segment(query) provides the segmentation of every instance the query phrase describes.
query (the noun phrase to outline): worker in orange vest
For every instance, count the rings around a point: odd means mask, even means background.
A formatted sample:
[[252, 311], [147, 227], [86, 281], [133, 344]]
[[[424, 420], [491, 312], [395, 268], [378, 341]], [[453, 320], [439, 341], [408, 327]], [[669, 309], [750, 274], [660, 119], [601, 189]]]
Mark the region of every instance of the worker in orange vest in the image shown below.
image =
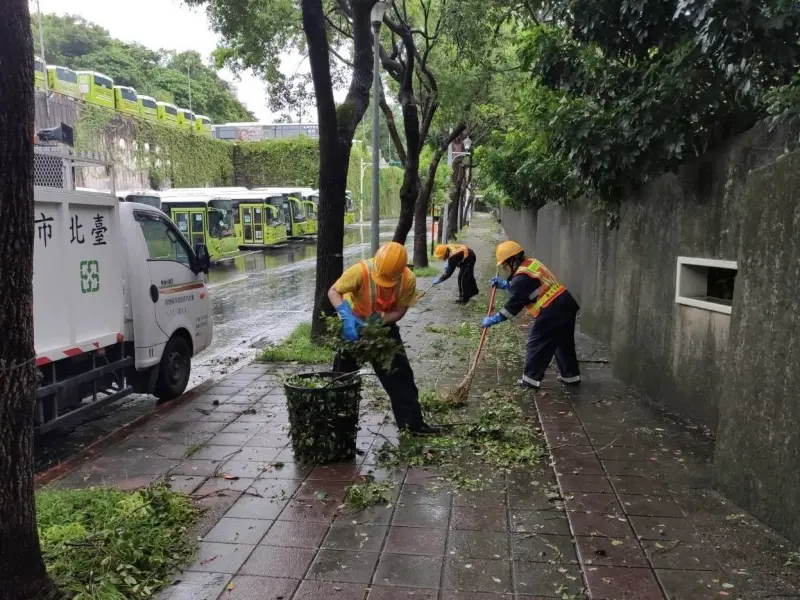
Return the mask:
[[459, 271], [458, 282], [459, 296], [456, 303], [466, 303], [479, 292], [474, 274], [476, 259], [475, 252], [463, 244], [438, 244], [434, 251], [434, 256], [438, 259], [447, 261], [444, 271], [432, 283], [437, 285], [447, 280], [458, 267]]
[[509, 291], [509, 297], [503, 309], [483, 320], [483, 327], [487, 328], [513, 317], [525, 308], [535, 319], [529, 331], [526, 347], [526, 356], [523, 377], [517, 382], [524, 388], [539, 388], [554, 354], [559, 373], [558, 379], [565, 384], [576, 385], [580, 383], [580, 371], [575, 349], [575, 329], [579, 306], [565, 286], [561, 284], [549, 269], [536, 259], [526, 258], [523, 248], [514, 241], [505, 241], [498, 245], [496, 251], [497, 265], [511, 275], [507, 280], [495, 276], [490, 283], [495, 287]]
[[[397, 323], [404, 317], [416, 299], [416, 278], [407, 265], [408, 255], [404, 246], [393, 241], [380, 247], [372, 260], [363, 260], [348, 268], [328, 291], [328, 297], [341, 318], [344, 338], [353, 342], [359, 338], [359, 329], [367, 319], [378, 318], [389, 328], [393, 339], [399, 344], [401, 350], [395, 356], [390, 369], [385, 371], [378, 363], [372, 365], [384, 389], [388, 395], [398, 428], [419, 435], [440, 434], [441, 428], [428, 425], [424, 422], [419, 401], [419, 396], [412, 368], [407, 357]], [[355, 371], [360, 367], [352, 357], [338, 354], [334, 362], [333, 371], [346, 373]]]

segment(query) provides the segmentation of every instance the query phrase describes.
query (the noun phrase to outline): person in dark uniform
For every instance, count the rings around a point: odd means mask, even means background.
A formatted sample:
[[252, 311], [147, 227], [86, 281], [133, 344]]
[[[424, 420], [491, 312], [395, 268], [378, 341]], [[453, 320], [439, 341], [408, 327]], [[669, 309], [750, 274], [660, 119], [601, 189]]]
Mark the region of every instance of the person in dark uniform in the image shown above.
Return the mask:
[[[408, 257], [406, 249], [400, 244], [391, 242], [380, 247], [372, 259], [360, 261], [346, 270], [328, 291], [328, 297], [341, 318], [343, 336], [349, 341], [356, 341], [360, 335], [359, 330], [368, 319], [378, 319], [387, 328], [400, 349], [394, 357], [389, 371], [376, 363], [372, 365], [378, 378], [389, 398], [398, 429], [406, 430], [415, 435], [438, 435], [442, 429], [424, 422], [412, 368], [406, 353], [397, 323], [403, 318], [416, 299], [416, 280], [414, 274], [406, 265]], [[339, 354], [335, 358], [333, 368], [335, 372], [348, 373], [358, 370], [360, 365], [351, 356]]]
[[476, 262], [476, 254], [464, 244], [438, 244], [434, 251], [434, 256], [438, 259], [447, 261], [443, 273], [433, 281], [433, 285], [437, 285], [447, 280], [457, 268], [459, 270], [458, 281], [459, 296], [456, 303], [465, 303], [479, 293], [474, 274], [474, 269]]
[[484, 319], [482, 325], [484, 329], [515, 317], [524, 307], [535, 320], [529, 331], [526, 347], [526, 355], [523, 376], [518, 382], [523, 388], [534, 389], [539, 388], [554, 354], [559, 373], [558, 379], [565, 384], [576, 385], [580, 383], [580, 372], [575, 347], [575, 328], [579, 307], [576, 301], [564, 285], [560, 283], [550, 270], [535, 258], [526, 258], [522, 247], [514, 241], [507, 241], [498, 245], [496, 252], [497, 264], [512, 275], [507, 279], [496, 277], [491, 280], [492, 286], [509, 291], [509, 297], [504, 307], [499, 312]]

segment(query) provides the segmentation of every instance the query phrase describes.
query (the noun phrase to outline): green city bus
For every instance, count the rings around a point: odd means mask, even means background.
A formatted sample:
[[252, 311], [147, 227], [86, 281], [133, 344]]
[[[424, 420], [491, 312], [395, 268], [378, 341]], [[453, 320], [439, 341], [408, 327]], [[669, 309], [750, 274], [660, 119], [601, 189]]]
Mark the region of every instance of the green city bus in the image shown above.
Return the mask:
[[286, 221], [286, 208], [282, 197], [278, 195], [270, 196], [268, 192], [244, 191], [216, 193], [214, 197], [226, 198], [232, 200], [234, 230], [239, 248], [266, 248], [287, 242]]
[[318, 214], [319, 194], [316, 190], [304, 189], [302, 191], [303, 203], [305, 210], [307, 219], [304, 228], [306, 235], [316, 235], [318, 232]]
[[161, 196], [161, 210], [167, 214], [191, 243], [192, 247], [201, 244], [207, 245], [212, 262], [217, 263], [232, 259], [240, 253], [233, 227], [233, 213], [231, 200], [196, 194], [182, 194]]
[[299, 238], [306, 235], [307, 226], [306, 224], [307, 218], [302, 195], [302, 188], [280, 187], [265, 187], [263, 188], [256, 188], [252, 191], [266, 192], [272, 195], [281, 197], [287, 209], [285, 213], [285, 219], [287, 235], [293, 238]]
[[178, 126], [178, 108], [174, 104], [158, 101], [160, 102], [156, 102], [157, 108], [157, 120], [163, 123]]
[[149, 96], [143, 95], [137, 95], [137, 101], [139, 117], [149, 120], [158, 120], [158, 116], [157, 103], [155, 99]]
[[84, 100], [89, 104], [100, 106], [107, 108], [114, 109], [114, 94], [113, 90], [114, 84], [113, 79], [103, 74], [92, 71], [77, 71], [77, 80]]
[[64, 67], [52, 65], [47, 65], [47, 73], [49, 89], [54, 92], [77, 99], [82, 99], [81, 90], [78, 81], [77, 73], [71, 69]]
[[211, 258], [214, 263], [224, 262], [238, 255], [238, 246], [232, 224], [232, 205], [230, 199], [214, 199], [207, 190], [214, 188], [199, 188], [198, 190], [180, 189], [160, 191], [150, 190], [117, 190], [116, 194], [120, 201], [142, 203], [160, 209], [176, 224], [183, 235], [190, 241], [193, 246], [199, 243], [206, 244]]
[[114, 86], [114, 97], [116, 109], [124, 114], [139, 115], [140, 113], [139, 97], [135, 89], [128, 86]]
[[177, 112], [177, 123], [180, 128], [190, 130], [195, 130], [195, 117], [194, 113], [190, 110], [185, 108], [178, 107]]
[[210, 137], [212, 136], [212, 122], [210, 118], [206, 116], [202, 115], [195, 115], [195, 130], [202, 135]]
[[45, 90], [45, 79], [47, 75], [46, 65], [40, 57], [36, 56], [34, 58], [34, 80], [35, 88], [41, 90]]

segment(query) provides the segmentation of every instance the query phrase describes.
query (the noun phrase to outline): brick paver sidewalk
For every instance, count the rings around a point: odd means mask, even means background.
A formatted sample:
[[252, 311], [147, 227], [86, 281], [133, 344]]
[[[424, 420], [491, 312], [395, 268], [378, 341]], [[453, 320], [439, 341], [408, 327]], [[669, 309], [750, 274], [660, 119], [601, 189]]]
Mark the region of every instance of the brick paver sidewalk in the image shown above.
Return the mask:
[[[790, 546], [710, 490], [711, 441], [647, 406], [641, 397], [613, 378], [603, 362], [583, 362], [584, 382], [579, 390], [566, 391], [550, 375], [544, 390], [525, 398], [524, 411], [539, 422], [552, 458], [508, 473], [482, 472], [487, 488], [477, 492], [456, 492], [440, 481], [436, 470], [413, 468], [387, 472], [377, 466], [376, 451], [387, 441], [397, 441], [397, 431], [373, 402], [374, 390], [367, 389], [358, 442], [363, 454], [350, 463], [313, 468], [294, 463], [286, 432], [287, 414], [279, 378], [294, 367], [255, 364], [237, 372], [189, 404], [179, 408], [55, 483], [63, 486], [111, 485], [132, 488], [167, 476], [174, 488], [193, 495], [205, 510], [199, 530], [202, 541], [196, 561], [160, 596], [165, 599], [364, 600], [478, 600], [554, 598], [717, 600], [727, 598], [789, 598], [798, 594], [794, 575], [781, 570]], [[445, 392], [460, 382], [468, 366], [463, 353], [452, 352], [453, 341], [431, 333], [436, 327], [481, 319], [475, 310], [452, 304], [454, 281], [432, 291], [403, 321], [403, 333], [421, 386]], [[487, 390], [512, 387], [520, 370], [526, 319], [492, 329], [491, 336], [503, 336], [506, 351], [487, 356], [480, 365], [469, 402], [476, 404]], [[396, 502], [353, 514], [339, 508], [347, 486], [367, 472], [394, 483]], [[477, 251], [480, 287], [494, 272], [493, 247], [500, 233], [487, 217], [476, 217], [464, 241]], [[578, 344], [583, 361], [602, 360], [604, 349], [582, 336]]]

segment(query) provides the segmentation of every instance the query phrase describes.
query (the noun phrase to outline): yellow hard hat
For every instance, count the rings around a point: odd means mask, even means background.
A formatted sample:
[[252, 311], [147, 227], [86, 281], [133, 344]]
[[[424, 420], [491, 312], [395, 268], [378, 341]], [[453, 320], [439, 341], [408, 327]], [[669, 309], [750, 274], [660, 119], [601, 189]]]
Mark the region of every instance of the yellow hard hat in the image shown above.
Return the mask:
[[519, 254], [524, 252], [524, 249], [517, 243], [513, 241], [504, 241], [497, 246], [496, 251], [497, 266], [500, 266], [509, 259]]
[[379, 248], [375, 255], [373, 263], [374, 268], [372, 277], [376, 284], [382, 287], [391, 287], [395, 286], [402, 276], [404, 271], [407, 266], [408, 256], [406, 248], [402, 245], [396, 242], [389, 242]]
[[435, 247], [434, 254], [437, 259], [442, 260], [445, 258], [447, 251], [447, 246], [443, 244], [439, 244]]

